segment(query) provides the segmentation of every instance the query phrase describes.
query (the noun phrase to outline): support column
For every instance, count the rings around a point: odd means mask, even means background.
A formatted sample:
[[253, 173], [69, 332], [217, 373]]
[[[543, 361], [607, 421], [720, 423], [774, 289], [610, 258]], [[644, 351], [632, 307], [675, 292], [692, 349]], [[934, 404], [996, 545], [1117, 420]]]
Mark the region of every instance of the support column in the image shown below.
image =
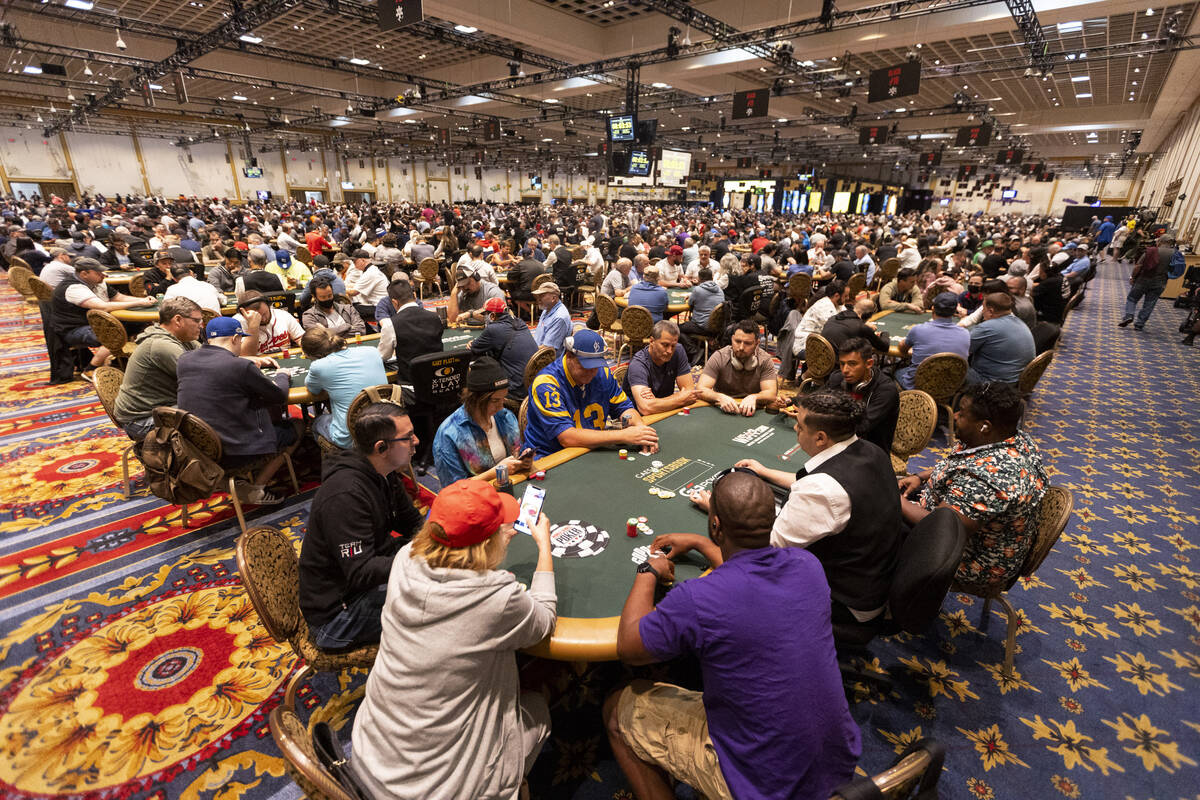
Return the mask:
[[233, 178], [234, 190], [235, 199], [241, 200], [240, 186], [237, 176], [237, 170], [236, 161], [232, 148], [232, 142], [227, 139], [226, 142], [227, 148], [227, 152], [231, 169], [231, 174]]
[[385, 178], [387, 186], [387, 202], [393, 202], [392, 184], [390, 170], [390, 156], [385, 159]]
[[76, 199], [81, 200], [82, 196], [68, 145], [64, 133], [60, 131], [59, 136], [60, 145], [70, 174], [72, 184], [74, 187]]
[[140, 145], [140, 141], [132, 124], [130, 128], [131, 141], [132, 141], [142, 180], [145, 196], [151, 195], [151, 188], [148, 179], [148, 174]]
[[288, 177], [287, 161], [285, 149], [281, 144], [279, 150], [281, 161], [285, 199], [290, 201], [290, 183]]

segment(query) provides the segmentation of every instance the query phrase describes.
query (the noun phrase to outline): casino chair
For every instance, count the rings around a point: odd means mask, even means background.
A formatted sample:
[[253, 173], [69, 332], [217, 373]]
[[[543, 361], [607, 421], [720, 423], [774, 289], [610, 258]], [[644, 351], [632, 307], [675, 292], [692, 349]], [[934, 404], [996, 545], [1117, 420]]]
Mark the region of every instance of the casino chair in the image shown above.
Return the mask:
[[787, 295], [793, 309], [802, 312], [806, 309], [812, 293], [812, 276], [802, 273], [796, 273], [788, 278], [787, 289]]
[[1064, 308], [1063, 317], [1063, 325], [1065, 326], [1066, 321], [1071, 312], [1080, 305], [1084, 297], [1084, 290], [1080, 289], [1073, 294], [1069, 299]]
[[594, 306], [599, 328], [602, 335], [610, 333], [613, 337], [616, 360], [619, 361], [622, 348], [623, 328], [619, 315], [619, 310], [612, 298], [598, 292], [595, 297]]
[[370, 668], [374, 663], [379, 645], [371, 645], [351, 650], [332, 652], [322, 650], [316, 646], [299, 606], [299, 559], [292, 540], [277, 528], [270, 526], [257, 526], [241, 533], [236, 542], [235, 554], [239, 576], [255, 610], [268, 633], [277, 643], [287, 643], [306, 666], [289, 682], [280, 708], [294, 712], [296, 692], [300, 685], [315, 672], [339, 672], [351, 668]]
[[127, 293], [133, 297], [147, 297], [146, 281], [144, 273], [140, 273], [132, 277], [128, 286]]
[[356, 796], [346, 789], [322, 764], [317, 756], [311, 733], [294, 709], [280, 705], [269, 714], [268, 724], [272, 737], [284, 758], [284, 767], [309, 800], [359, 800]]
[[980, 630], [984, 627], [990, 618], [989, 614], [992, 601], [997, 601], [1004, 611], [1007, 623], [1007, 631], [1004, 663], [1002, 673], [1005, 678], [1012, 678], [1016, 633], [1021, 620], [1006, 596], [1007, 591], [1022, 577], [1032, 576], [1051, 551], [1068, 523], [1073, 509], [1073, 495], [1068, 489], [1052, 485], [1047, 488], [1038, 509], [1036, 537], [1017, 575], [1005, 586], [985, 589], [955, 582], [951, 589], [984, 599]]
[[950, 445], [955, 443], [953, 401], [964, 383], [968, 369], [968, 361], [961, 356], [953, 353], [939, 353], [928, 357], [919, 364], [914, 376], [914, 387], [926, 393], [933, 398], [939, 408], [947, 411], [949, 438]]
[[310, 251], [306, 245], [300, 245], [295, 252], [295, 259], [299, 261], [311, 269], [313, 258]]
[[928, 799], [937, 797], [936, 787], [941, 776], [945, 755], [944, 747], [934, 739], [926, 738], [912, 743], [901, 753], [893, 764], [883, 772], [870, 776], [857, 777], [835, 789], [829, 800], [906, 800], [911, 797]]
[[530, 388], [534, 379], [539, 372], [554, 361], [556, 357], [556, 352], [554, 348], [547, 345], [543, 345], [538, 347], [528, 361], [525, 368], [523, 379], [527, 391]]
[[651, 340], [654, 321], [652, 315], [646, 308], [638, 305], [630, 305], [625, 310], [621, 318], [622, 328], [628, 345], [631, 358]]
[[692, 338], [702, 340], [704, 344], [704, 364], [709, 356], [710, 345], [715, 348], [724, 332], [725, 328], [728, 323], [726, 317], [729, 306], [725, 301], [713, 308], [703, 335], [693, 333], [688, 335]]
[[[94, 385], [101, 404], [105, 412], [115, 427], [122, 428], [115, 418], [115, 402], [124, 378], [124, 372], [119, 368], [105, 365], [97, 368], [94, 375]], [[123, 498], [127, 500], [131, 497], [131, 488], [129, 462], [131, 453], [136, 459], [138, 454], [138, 444], [131, 441], [124, 449], [121, 457]]]
[[1033, 335], [1037, 354], [1041, 354], [1054, 349], [1061, 334], [1061, 327], [1047, 321], [1037, 321], [1033, 329]]
[[860, 293], [866, 289], [866, 274], [863, 272], [856, 272], [847, 280], [844, 293], [845, 305], [852, 307], [854, 301]]
[[28, 307], [37, 303], [37, 297], [30, 285], [30, 279], [36, 277], [30, 268], [12, 264], [10, 259], [10, 266], [8, 272], [9, 283], [18, 293], [22, 297], [21, 312], [21, 320], [23, 324], [26, 320], [26, 315]]
[[1018, 379], [1018, 388], [1023, 398], [1028, 399], [1039, 381], [1052, 362], [1054, 355], [1054, 350], [1049, 350], [1038, 355], [1023, 368]]
[[832, 344], [820, 334], [808, 334], [805, 345], [805, 368], [801, 375], [799, 390], [806, 393], [820, 389], [824, 384], [826, 379], [838, 366], [838, 362], [836, 352]]
[[931, 396], [920, 390], [902, 390], [899, 394], [899, 413], [891, 447], [890, 457], [896, 476], [904, 476], [908, 474], [907, 463], [910, 457], [923, 451], [928, 444], [936, 428], [938, 413], [938, 406]]
[[[186, 440], [214, 462], [219, 464], [223, 451], [223, 446], [218, 433], [206, 422], [197, 416], [172, 407], [158, 407], [153, 413], [157, 425], [163, 415], [178, 415], [184, 418], [178, 428]], [[247, 529], [242, 504], [237, 495], [235, 485], [237, 479], [247, 479], [277, 454], [271, 453], [233, 470], [226, 470], [224, 476], [230, 498], [243, 534]], [[300, 489], [291, 457], [286, 451], [283, 455], [295, 493], [299, 495]], [[189, 526], [188, 504], [184, 503], [180, 505], [181, 513], [181, 523], [185, 529]]]
[[518, 413], [518, 423], [521, 440], [524, 442], [526, 426], [528, 418], [528, 411], [529, 399], [527, 395], [520, 405]]
[[627, 374], [629, 364], [625, 363], [612, 368], [612, 374], [619, 387], [622, 385]]
[[741, 320], [754, 318], [760, 307], [764, 288], [760, 285], [748, 288], [741, 293], [736, 302], [736, 315], [735, 322]]
[[578, 310], [588, 310], [587, 301], [593, 301], [598, 289], [594, 280], [587, 271], [588, 264], [582, 260], [571, 263], [575, 273], [575, 285], [572, 290], [573, 294], [570, 304], [571, 308]]
[[863, 671], [852, 664], [853, 659], [871, 660], [866, 645], [877, 636], [889, 636], [903, 631], [914, 635], [922, 633], [937, 619], [944, 599], [950, 588], [967, 540], [966, 530], [957, 513], [945, 506], [933, 510], [910, 530], [900, 547], [884, 613], [869, 622], [834, 622], [833, 633], [844, 683], [849, 691], [855, 683], [867, 683], [885, 691], [890, 690], [891, 680], [876, 672]]
[[410, 360], [410, 371], [415, 398], [408, 408], [419, 442], [415, 457], [417, 474], [423, 474], [428, 465], [432, 463], [432, 447], [434, 435], [443, 420], [458, 407], [462, 390], [465, 385], [470, 356], [468, 351], [428, 353]]
[[110, 313], [96, 309], [89, 309], [86, 315], [89, 325], [102, 346], [109, 350], [115, 362], [123, 365], [132, 354], [136, 346], [134, 342], [129, 341], [127, 332], [122, 322]]
[[900, 268], [900, 262], [898, 258], [888, 258], [877, 269], [873, 288], [880, 288], [894, 279]]
[[418, 265], [416, 271], [419, 278], [419, 285], [420, 299], [424, 301], [424, 292], [426, 285], [432, 284], [439, 294], [441, 293], [440, 270], [440, 266], [437, 260], [431, 257], [423, 259]]

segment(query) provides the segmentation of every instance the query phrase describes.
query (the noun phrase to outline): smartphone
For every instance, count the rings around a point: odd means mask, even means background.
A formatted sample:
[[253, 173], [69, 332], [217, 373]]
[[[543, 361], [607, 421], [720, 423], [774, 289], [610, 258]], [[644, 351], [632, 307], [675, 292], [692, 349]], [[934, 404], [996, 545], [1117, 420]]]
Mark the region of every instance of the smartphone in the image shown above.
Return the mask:
[[519, 532], [528, 535], [532, 535], [532, 527], [537, 521], [541, 512], [546, 489], [539, 486], [527, 484], [521, 503], [519, 515], [513, 526]]

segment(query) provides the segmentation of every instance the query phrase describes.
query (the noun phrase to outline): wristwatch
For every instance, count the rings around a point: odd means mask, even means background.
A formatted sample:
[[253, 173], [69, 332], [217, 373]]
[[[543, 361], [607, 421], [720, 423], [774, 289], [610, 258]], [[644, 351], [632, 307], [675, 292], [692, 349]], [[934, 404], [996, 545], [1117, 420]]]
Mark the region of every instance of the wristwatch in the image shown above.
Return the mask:
[[636, 571], [637, 574], [648, 573], [653, 573], [656, 578], [660, 577], [659, 572], [653, 568], [648, 559], [637, 566]]

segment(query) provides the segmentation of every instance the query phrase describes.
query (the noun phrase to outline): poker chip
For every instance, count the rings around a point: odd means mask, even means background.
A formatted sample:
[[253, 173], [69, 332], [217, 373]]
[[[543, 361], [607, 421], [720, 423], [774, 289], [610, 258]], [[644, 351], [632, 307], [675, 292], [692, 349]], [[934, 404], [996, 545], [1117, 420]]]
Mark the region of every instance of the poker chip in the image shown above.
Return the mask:
[[663, 499], [667, 499], [675, 497], [675, 492], [670, 491], [666, 490], [659, 490], [658, 496]]
[[650, 495], [659, 496], [661, 491], [656, 487], [651, 487], [647, 490]]
[[651, 463], [652, 468], [659, 469], [663, 466], [663, 462], [660, 460], [653, 460]]
[[552, 556], [560, 558], [583, 558], [596, 555], [604, 551], [610, 541], [609, 533], [581, 520], [570, 520], [552, 527], [550, 538]]
[[640, 516], [638, 517], [637, 518], [637, 522], [642, 523], [648, 523], [648, 517], [644, 516]]

